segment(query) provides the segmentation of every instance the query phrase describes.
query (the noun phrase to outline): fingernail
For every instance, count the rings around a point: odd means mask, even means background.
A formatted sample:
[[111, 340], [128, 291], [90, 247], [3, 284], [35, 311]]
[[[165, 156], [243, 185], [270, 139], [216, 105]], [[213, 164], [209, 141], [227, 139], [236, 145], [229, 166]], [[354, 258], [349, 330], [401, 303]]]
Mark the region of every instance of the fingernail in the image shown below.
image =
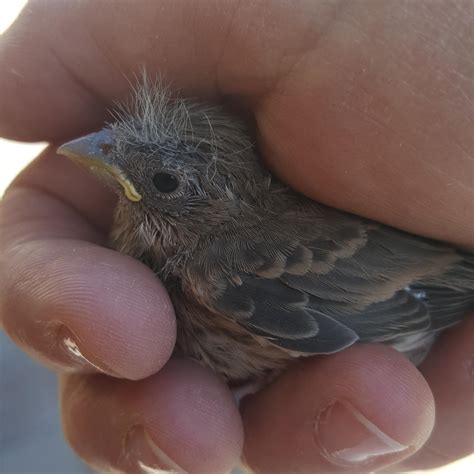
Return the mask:
[[83, 367], [87, 367], [88, 366], [97, 370], [97, 371], [111, 375], [118, 376], [113, 371], [107, 368], [100, 363], [92, 362], [89, 357], [88, 359], [84, 354], [77, 342], [77, 338], [73, 334], [68, 328], [62, 327], [58, 335], [60, 343], [66, 351], [69, 357], [73, 359], [74, 363]]
[[182, 474], [186, 472], [167, 455], [155, 444], [142, 426], [135, 426], [127, 433], [125, 444], [126, 454], [130, 463], [141, 472], [145, 474], [154, 474], [165, 473]]
[[361, 464], [371, 462], [378, 457], [402, 452], [409, 447], [401, 444], [386, 434], [351, 405], [346, 402], [336, 401], [331, 404], [321, 411], [316, 420], [315, 431], [316, 440], [320, 446], [323, 456], [329, 461], [335, 464]]

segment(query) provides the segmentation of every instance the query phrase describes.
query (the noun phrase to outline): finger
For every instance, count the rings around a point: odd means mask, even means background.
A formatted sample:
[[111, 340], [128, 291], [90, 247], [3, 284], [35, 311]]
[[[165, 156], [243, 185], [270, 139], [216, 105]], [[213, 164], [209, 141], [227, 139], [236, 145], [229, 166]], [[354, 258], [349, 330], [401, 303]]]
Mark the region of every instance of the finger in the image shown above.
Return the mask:
[[141, 472], [145, 473], [156, 472], [160, 469], [178, 472], [203, 473], [207, 474], [228, 472], [238, 461], [242, 446], [243, 434], [240, 416], [228, 389], [207, 370], [192, 362], [183, 360], [173, 360], [157, 375], [139, 382], [122, 381], [99, 375], [89, 376], [64, 376], [60, 389], [61, 405], [64, 429], [67, 439], [82, 458], [100, 472], [110, 472], [114, 469], [129, 473]]
[[371, 2], [368, 16], [367, 7], [359, 2], [273, 2], [269, 9], [266, 2], [223, 2], [161, 1], [117, 2], [112, 9], [106, 1], [102, 9], [94, 2], [33, 1], [0, 43], [0, 134], [23, 139], [57, 139], [98, 127], [112, 101], [128, 94], [129, 80], [145, 63], [151, 75], [160, 73], [185, 95], [213, 96], [230, 95], [253, 106], [267, 163], [286, 181], [317, 200], [414, 232], [474, 246], [474, 227], [464, 225], [471, 219], [468, 203], [474, 200], [472, 148], [472, 110], [469, 99], [474, 94], [472, 81], [466, 81], [471, 69], [470, 46], [474, 37], [465, 19], [471, 4], [459, 1], [455, 8], [448, 2], [413, 1], [405, 9], [390, 8], [383, 2]]
[[106, 227], [110, 217], [112, 200], [98, 183], [75, 166], [48, 151], [21, 174], [0, 203], [0, 317], [3, 327], [13, 340], [25, 350], [54, 368], [69, 370], [102, 371], [112, 375], [134, 379], [148, 376], [164, 365], [173, 350], [175, 338], [175, 319], [169, 298], [152, 271], [133, 259], [98, 245], [106, 242]]
[[471, 105], [474, 94], [474, 82], [460, 78], [472, 73], [471, 60], [467, 54], [459, 53], [459, 42], [474, 47], [474, 35], [464, 18], [471, 9], [468, 2], [434, 2], [422, 0], [406, 3], [406, 8], [390, 7], [388, 2], [336, 2], [340, 8], [322, 28], [309, 27], [303, 31], [313, 39], [313, 47], [305, 48], [303, 55], [297, 56], [292, 68], [258, 104], [256, 112], [263, 151], [273, 170], [290, 184], [318, 201], [413, 232], [474, 247], [474, 226], [465, 224], [471, 221], [464, 204], [474, 200], [474, 171], [472, 126], [474, 118]]
[[422, 450], [405, 463], [412, 469], [432, 469], [474, 453], [474, 319], [472, 317], [442, 335], [430, 354], [420, 367], [422, 373], [428, 382], [433, 392], [436, 405], [436, 426], [430, 438]]
[[434, 407], [431, 391], [415, 367], [401, 355], [388, 348], [380, 346], [356, 346], [332, 356], [308, 359], [287, 372], [274, 383], [255, 396], [243, 400], [243, 412], [245, 435], [244, 455], [248, 464], [258, 472], [286, 473], [291, 472], [356, 472], [376, 470], [404, 459], [421, 447], [429, 436], [434, 424]]
[[[199, 5], [193, 2], [165, 0], [159, 3], [142, 0], [131, 2], [120, 0], [110, 9], [110, 2], [102, 2], [104, 8], [97, 8], [97, 2], [88, 0], [66, 4], [60, 0], [52, 0], [48, 2], [32, 1], [16, 22], [5, 34], [0, 47], [0, 69], [7, 68], [6, 74], [0, 74], [0, 108], [6, 112], [0, 120], [0, 133], [12, 138], [54, 140], [81, 133], [86, 129], [99, 126], [106, 115], [106, 110], [115, 100], [128, 94], [134, 73], [139, 73], [143, 63], [153, 75], [160, 72], [173, 77], [174, 86], [206, 84], [201, 88], [210, 92], [214, 89], [215, 67], [234, 7], [220, 7], [217, 1]], [[25, 94], [17, 105], [8, 94], [21, 91]], [[194, 52], [189, 48], [181, 48], [185, 45], [193, 45]]]

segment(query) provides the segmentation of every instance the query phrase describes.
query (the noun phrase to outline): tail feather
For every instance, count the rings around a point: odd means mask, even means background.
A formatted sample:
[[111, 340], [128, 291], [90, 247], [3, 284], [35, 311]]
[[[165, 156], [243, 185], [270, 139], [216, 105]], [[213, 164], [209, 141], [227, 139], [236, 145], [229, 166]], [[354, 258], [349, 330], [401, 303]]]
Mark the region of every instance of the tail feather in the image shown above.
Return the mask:
[[474, 255], [470, 254], [463, 254], [461, 259], [453, 265], [443, 274], [411, 285], [410, 288], [427, 306], [430, 314], [433, 330], [439, 330], [448, 327], [462, 320], [470, 310], [474, 313]]

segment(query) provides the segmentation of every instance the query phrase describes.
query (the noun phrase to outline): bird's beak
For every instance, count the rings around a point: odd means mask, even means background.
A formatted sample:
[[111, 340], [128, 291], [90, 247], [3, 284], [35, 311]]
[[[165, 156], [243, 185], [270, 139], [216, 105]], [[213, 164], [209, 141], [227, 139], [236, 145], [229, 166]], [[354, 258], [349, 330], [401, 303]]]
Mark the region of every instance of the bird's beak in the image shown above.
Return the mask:
[[134, 186], [121, 170], [111, 162], [110, 155], [114, 146], [114, 142], [113, 131], [109, 129], [104, 129], [98, 132], [90, 134], [66, 143], [62, 145], [57, 149], [57, 153], [65, 156], [76, 162], [89, 168], [92, 172], [97, 173], [105, 172], [112, 176], [123, 188], [126, 196], [130, 201], [137, 202], [143, 198], [136, 190]]

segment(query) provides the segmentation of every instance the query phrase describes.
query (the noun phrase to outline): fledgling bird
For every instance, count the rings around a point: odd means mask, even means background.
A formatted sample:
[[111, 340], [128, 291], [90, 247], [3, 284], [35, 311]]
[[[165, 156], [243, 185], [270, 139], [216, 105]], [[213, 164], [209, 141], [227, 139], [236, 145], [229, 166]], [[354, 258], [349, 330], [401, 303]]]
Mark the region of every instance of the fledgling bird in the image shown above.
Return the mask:
[[145, 80], [135, 91], [132, 100], [116, 112], [116, 121], [97, 132], [62, 145], [57, 152], [88, 166], [94, 173], [102, 175], [118, 191], [119, 197], [111, 239], [113, 247], [144, 262], [161, 278], [171, 295], [178, 321], [177, 350], [206, 364], [230, 383], [257, 380], [282, 370], [298, 357], [337, 352], [357, 342], [379, 342], [388, 344], [405, 353], [416, 363], [422, 359], [439, 331], [456, 323], [474, 306], [474, 255], [439, 242], [420, 237], [322, 205], [299, 194], [274, 177], [263, 165], [245, 124], [222, 107], [185, 99], [173, 99], [163, 87]]

